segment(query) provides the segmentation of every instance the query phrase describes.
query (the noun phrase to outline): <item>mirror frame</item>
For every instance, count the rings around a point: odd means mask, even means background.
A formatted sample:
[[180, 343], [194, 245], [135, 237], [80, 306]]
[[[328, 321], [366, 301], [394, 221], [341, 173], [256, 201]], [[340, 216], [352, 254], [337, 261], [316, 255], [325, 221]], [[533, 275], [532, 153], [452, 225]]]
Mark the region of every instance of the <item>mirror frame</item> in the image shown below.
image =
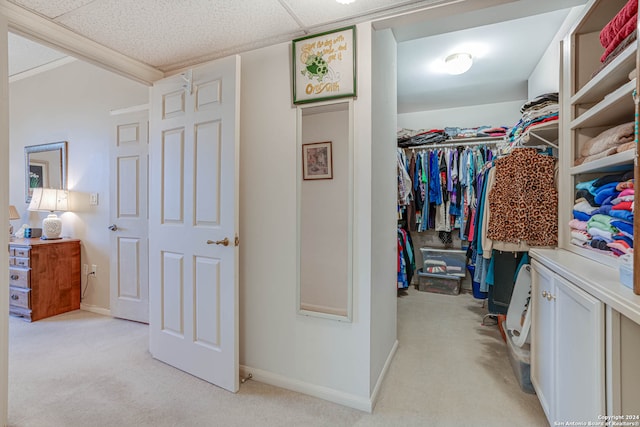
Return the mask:
[[59, 151], [60, 155], [61, 181], [62, 190], [67, 190], [67, 141], [57, 142], [37, 145], [25, 146], [24, 150], [25, 154], [25, 202], [28, 204], [31, 200], [31, 195], [29, 191], [30, 187], [29, 184], [30, 180], [29, 176], [30, 164], [30, 154], [49, 151]]
[[[354, 99], [340, 99], [322, 102], [297, 105], [297, 122], [296, 139], [297, 153], [296, 194], [296, 283], [296, 309], [298, 315], [328, 319], [343, 322], [352, 323], [354, 316], [354, 291], [356, 279], [354, 249], [356, 238], [355, 221], [355, 205], [354, 201], [355, 193], [355, 167], [354, 154], [355, 150], [354, 123]], [[302, 187], [303, 183], [302, 160], [303, 129], [303, 118], [310, 110], [319, 110], [323, 113], [338, 111], [343, 111], [347, 113], [349, 126], [347, 138], [348, 143], [347, 152], [348, 150], [347, 161], [348, 168], [347, 175], [347, 224], [348, 230], [344, 243], [347, 248], [347, 298], [346, 315], [333, 313], [333, 307], [329, 307], [329, 310], [319, 311], [305, 309], [305, 303], [301, 297], [301, 242], [300, 238], [302, 227]]]

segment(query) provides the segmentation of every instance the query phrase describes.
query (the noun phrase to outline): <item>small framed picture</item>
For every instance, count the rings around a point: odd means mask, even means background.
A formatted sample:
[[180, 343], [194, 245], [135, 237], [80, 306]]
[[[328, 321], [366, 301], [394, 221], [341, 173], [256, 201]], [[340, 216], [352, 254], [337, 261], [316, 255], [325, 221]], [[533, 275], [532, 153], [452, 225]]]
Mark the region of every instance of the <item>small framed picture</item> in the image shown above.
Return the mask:
[[303, 168], [303, 179], [308, 180], [333, 179], [332, 162], [332, 143], [330, 142], [323, 142], [303, 144], [302, 146]]

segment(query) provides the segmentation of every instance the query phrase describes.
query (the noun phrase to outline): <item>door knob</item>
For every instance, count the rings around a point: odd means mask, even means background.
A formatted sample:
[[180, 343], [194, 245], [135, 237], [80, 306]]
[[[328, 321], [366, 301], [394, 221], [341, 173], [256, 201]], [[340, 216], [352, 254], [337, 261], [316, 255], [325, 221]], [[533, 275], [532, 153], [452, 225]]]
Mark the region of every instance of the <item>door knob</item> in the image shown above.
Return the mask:
[[111, 224], [113, 225], [108, 226], [108, 229], [112, 231], [117, 231], [118, 229], [117, 225], [115, 224]]
[[229, 239], [225, 237], [223, 240], [214, 241], [210, 240], [207, 240], [206, 244], [213, 244], [225, 246], [228, 246], [230, 243]]

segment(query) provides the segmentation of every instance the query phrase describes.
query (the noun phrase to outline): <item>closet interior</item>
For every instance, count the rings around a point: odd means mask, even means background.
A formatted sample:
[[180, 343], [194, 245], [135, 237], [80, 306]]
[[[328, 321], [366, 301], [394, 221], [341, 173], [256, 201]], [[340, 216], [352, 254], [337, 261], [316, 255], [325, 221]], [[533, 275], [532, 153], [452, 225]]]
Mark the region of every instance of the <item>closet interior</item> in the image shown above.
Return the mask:
[[[475, 299], [484, 300], [487, 316], [497, 320], [503, 331], [511, 364], [524, 392], [536, 393], [549, 422], [573, 420], [597, 422], [601, 417], [640, 413], [640, 369], [630, 361], [640, 348], [640, 288], [633, 292], [634, 188], [638, 107], [636, 68], [638, 59], [637, 20], [638, 0], [591, 0], [569, 11], [549, 50], [557, 49], [555, 66], [531, 75], [539, 84], [529, 82], [527, 95], [511, 115], [504, 115], [505, 108], [498, 109], [491, 123], [485, 110], [477, 123], [469, 109], [453, 108], [446, 122], [438, 115], [399, 112], [397, 141], [398, 223], [398, 296], [403, 297], [409, 289], [455, 295], [470, 293]], [[438, 117], [433, 121], [418, 122], [418, 118]], [[476, 107], [487, 110], [498, 104], [489, 104]]]

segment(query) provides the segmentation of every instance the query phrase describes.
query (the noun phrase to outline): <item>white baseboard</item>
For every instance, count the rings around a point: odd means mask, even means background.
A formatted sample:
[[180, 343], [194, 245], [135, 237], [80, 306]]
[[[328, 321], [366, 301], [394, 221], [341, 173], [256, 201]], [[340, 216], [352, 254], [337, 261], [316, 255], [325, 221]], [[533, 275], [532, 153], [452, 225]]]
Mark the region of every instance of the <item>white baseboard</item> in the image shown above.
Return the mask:
[[241, 365], [240, 370], [241, 377], [246, 377], [249, 373], [253, 374], [251, 379], [267, 384], [298, 392], [329, 401], [345, 406], [370, 413], [373, 408], [372, 402], [370, 399], [330, 388], [309, 383], [247, 366]]
[[108, 309], [96, 306], [84, 304], [81, 303], [80, 308], [82, 310], [87, 311], [106, 316], [111, 316], [110, 310]]
[[386, 360], [382, 370], [379, 376], [371, 396], [372, 410], [377, 402], [378, 395], [384, 379], [391, 364], [397, 350], [398, 346], [398, 340], [396, 340]]

